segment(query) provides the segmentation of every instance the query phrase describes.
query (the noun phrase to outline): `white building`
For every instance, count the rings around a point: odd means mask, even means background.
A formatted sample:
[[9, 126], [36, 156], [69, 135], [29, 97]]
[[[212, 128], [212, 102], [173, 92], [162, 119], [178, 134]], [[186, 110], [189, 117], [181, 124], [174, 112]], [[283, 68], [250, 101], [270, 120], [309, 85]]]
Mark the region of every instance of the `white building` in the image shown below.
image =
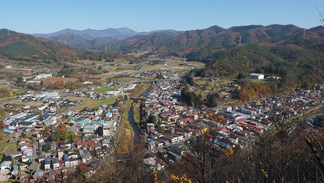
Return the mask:
[[124, 87], [123, 91], [127, 91], [132, 90], [136, 87], [136, 84], [130, 84], [125, 88]]
[[14, 115], [7, 117], [4, 121], [5, 125], [8, 125], [14, 121], [14, 120], [22, 118], [27, 116], [27, 113], [19, 112], [21, 113], [18, 113]]
[[263, 80], [264, 79], [264, 75], [259, 73], [251, 73], [250, 76], [251, 79]]
[[103, 109], [100, 109], [94, 113], [96, 114], [94, 115], [98, 116], [102, 114], [103, 113]]
[[52, 74], [40, 74], [36, 76], [35, 79], [43, 79], [52, 77]]
[[89, 85], [93, 83], [90, 81], [86, 81], [82, 83], [85, 85], [85, 84], [89, 84]]
[[55, 116], [52, 117], [47, 119], [43, 122], [47, 125], [55, 125], [53, 124], [57, 123], [57, 117]]
[[118, 96], [117, 95], [121, 93], [120, 91], [108, 91], [107, 90], [106, 95]]
[[113, 135], [113, 133], [115, 130], [116, 122], [114, 121], [106, 121], [103, 125], [103, 136], [109, 136]]

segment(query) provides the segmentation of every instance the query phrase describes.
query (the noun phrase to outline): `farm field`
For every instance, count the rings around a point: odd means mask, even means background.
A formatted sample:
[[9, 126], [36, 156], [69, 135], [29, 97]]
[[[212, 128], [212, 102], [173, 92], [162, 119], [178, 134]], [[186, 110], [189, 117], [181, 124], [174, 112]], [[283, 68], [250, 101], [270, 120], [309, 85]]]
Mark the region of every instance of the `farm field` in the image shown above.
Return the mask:
[[96, 88], [92, 91], [97, 92], [106, 92], [110, 90], [110, 89], [114, 87], [115, 86], [108, 86], [106, 87]]

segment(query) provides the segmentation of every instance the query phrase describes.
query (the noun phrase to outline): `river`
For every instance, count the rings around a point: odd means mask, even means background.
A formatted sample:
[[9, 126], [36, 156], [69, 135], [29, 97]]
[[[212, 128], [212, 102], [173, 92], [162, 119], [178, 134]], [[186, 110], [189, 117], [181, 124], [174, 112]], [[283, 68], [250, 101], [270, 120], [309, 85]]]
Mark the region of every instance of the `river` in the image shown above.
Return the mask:
[[[128, 120], [132, 127], [134, 132], [134, 142], [135, 144], [139, 144], [141, 143], [140, 134], [140, 129], [139, 125], [135, 123], [134, 116], [133, 106], [135, 106], [138, 102], [138, 100], [134, 100], [132, 103], [128, 113]], [[150, 82], [150, 87], [146, 90], [140, 95], [138, 97], [144, 96], [149, 90], [152, 86], [152, 82]]]

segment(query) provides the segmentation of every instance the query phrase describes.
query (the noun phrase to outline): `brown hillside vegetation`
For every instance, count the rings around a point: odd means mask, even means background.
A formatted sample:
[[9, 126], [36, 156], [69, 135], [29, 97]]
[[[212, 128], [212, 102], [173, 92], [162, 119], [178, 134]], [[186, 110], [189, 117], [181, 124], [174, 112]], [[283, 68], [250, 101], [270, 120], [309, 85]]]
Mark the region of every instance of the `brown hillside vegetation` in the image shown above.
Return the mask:
[[129, 155], [123, 163], [104, 164], [90, 179], [85, 179], [83, 175], [77, 174], [69, 178], [69, 182], [156, 182], [216, 182], [270, 182], [324, 182], [324, 152], [322, 146], [324, 142], [323, 131], [317, 132], [299, 125], [292, 131], [276, 122], [276, 134], [269, 137], [262, 137], [250, 148], [246, 150], [242, 150], [237, 148], [226, 150], [222, 148], [213, 146], [208, 138], [203, 135], [195, 139], [191, 139], [189, 148], [187, 152], [180, 161], [173, 163], [168, 163], [164, 171], [157, 172], [143, 165], [144, 149], [139, 146], [129, 151]]
[[53, 61], [57, 62], [64, 61], [88, 60], [108, 59], [123, 58], [124, 56], [118, 53], [109, 51], [101, 52], [93, 52], [76, 49], [70, 46], [57, 42], [41, 38], [26, 34], [9, 31], [9, 34], [7, 29], [0, 29], [0, 48], [1, 46], [0, 55], [1, 57], [6, 58], [13, 60], [22, 60], [30, 62], [31, 61], [37, 62], [42, 61], [48, 62]]
[[[250, 25], [248, 26], [238, 26], [225, 29], [217, 26], [213, 26], [206, 29], [187, 31], [175, 37], [161, 37], [149, 35], [150, 36], [136, 36], [128, 39], [117, 41], [112, 41], [107, 44], [107, 48], [111, 50], [122, 51], [127, 51], [125, 52], [133, 51], [137, 49], [144, 50], [154, 50], [154, 53], [165, 54], [176, 53], [181, 56], [185, 53], [192, 52], [193, 50], [197, 51], [202, 49], [213, 50], [218, 50], [221, 48], [229, 48], [238, 44], [241, 36], [241, 44], [258, 43], [268, 41], [275, 45], [282, 40], [288, 40], [296, 36], [303, 34], [303, 29], [293, 25], [271, 25], [267, 26], [257, 25]], [[318, 36], [319, 29], [315, 30], [310, 28], [309, 32], [312, 37]]]
[[79, 79], [77, 78], [70, 78], [54, 77], [50, 77], [52, 78], [47, 78], [39, 80], [37, 81], [43, 81], [44, 84], [48, 84], [52, 83], [53, 84], [58, 81], [63, 81], [65, 85], [67, 82], [74, 82], [72, 83], [77, 82], [79, 82]]

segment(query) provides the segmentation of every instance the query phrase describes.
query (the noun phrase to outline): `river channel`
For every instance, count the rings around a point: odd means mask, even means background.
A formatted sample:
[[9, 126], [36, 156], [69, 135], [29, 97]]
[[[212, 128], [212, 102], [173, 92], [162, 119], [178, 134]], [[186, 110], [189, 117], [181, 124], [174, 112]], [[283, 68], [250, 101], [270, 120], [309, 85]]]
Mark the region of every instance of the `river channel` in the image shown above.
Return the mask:
[[[128, 120], [132, 127], [134, 132], [134, 142], [135, 144], [139, 144], [141, 143], [140, 134], [140, 129], [139, 125], [135, 123], [134, 116], [133, 106], [135, 106], [138, 102], [138, 100], [134, 100], [132, 103], [128, 113]], [[152, 83], [150, 83], [150, 87], [146, 90], [140, 95], [138, 97], [144, 96], [149, 90], [152, 86]]]

